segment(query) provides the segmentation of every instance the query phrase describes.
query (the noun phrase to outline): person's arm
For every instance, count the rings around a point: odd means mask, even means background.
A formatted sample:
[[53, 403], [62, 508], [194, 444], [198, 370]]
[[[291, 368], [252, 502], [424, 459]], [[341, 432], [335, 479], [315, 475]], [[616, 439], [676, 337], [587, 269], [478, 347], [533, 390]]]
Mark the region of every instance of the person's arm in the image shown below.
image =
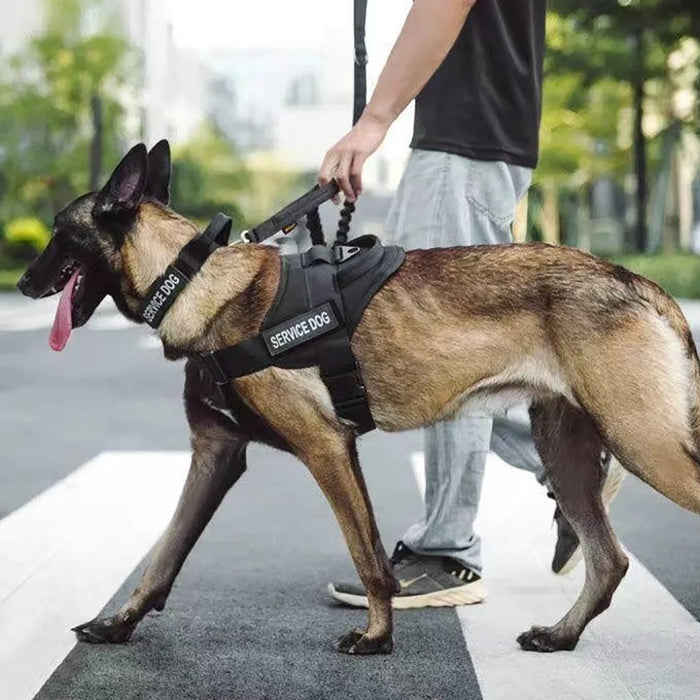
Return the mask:
[[477, 0], [415, 0], [400, 34], [383, 69], [374, 92], [362, 116], [353, 129], [327, 152], [318, 176], [319, 182], [325, 184], [335, 178], [349, 201], [353, 202], [362, 190], [362, 168], [366, 159], [379, 147], [392, 123], [416, 96], [438, 68], [456, 40], [472, 7]]

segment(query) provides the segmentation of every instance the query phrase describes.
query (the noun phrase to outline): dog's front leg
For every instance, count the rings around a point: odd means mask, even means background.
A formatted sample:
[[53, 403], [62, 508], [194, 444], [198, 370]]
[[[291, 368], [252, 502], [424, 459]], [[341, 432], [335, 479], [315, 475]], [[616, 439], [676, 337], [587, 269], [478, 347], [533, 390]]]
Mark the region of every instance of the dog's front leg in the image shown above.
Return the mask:
[[220, 413], [199, 402], [188, 399], [186, 405], [192, 436], [193, 453], [189, 472], [175, 512], [167, 529], [156, 546], [150, 561], [137, 587], [125, 605], [113, 617], [99, 618], [74, 628], [79, 640], [91, 643], [119, 643], [127, 641], [142, 618], [152, 609], [162, 610], [175, 579], [187, 556], [227, 492], [246, 469], [245, 454], [248, 438], [237, 431], [235, 424]]
[[391, 652], [393, 648], [391, 596], [399, 590], [377, 529], [376, 524], [357, 456], [354, 437], [346, 438], [335, 433], [328, 435], [317, 433], [312, 445], [300, 451], [299, 456], [307, 466], [324, 493], [335, 514], [360, 577], [367, 591], [369, 614], [368, 628], [361, 630], [353, 630], [336, 641], [336, 649], [344, 653], [362, 655]]

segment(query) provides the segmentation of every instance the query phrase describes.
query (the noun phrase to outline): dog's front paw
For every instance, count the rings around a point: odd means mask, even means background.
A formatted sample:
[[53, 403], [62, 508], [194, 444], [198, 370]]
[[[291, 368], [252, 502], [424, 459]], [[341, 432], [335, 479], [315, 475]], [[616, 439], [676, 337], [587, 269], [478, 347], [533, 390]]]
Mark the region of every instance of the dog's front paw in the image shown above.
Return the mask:
[[136, 625], [125, 621], [118, 616], [114, 616], [109, 618], [97, 618], [91, 621], [72, 628], [76, 635], [79, 641], [93, 644], [110, 643], [124, 643], [129, 640]]
[[334, 647], [340, 652], [352, 655], [390, 654], [393, 650], [393, 639], [391, 635], [384, 638], [371, 638], [362, 630], [354, 630], [335, 641]]
[[552, 652], [562, 650], [572, 651], [578, 642], [578, 638], [564, 637], [561, 633], [557, 633], [554, 628], [533, 626], [534, 627], [518, 636], [517, 641], [523, 649], [527, 651], [546, 652]]

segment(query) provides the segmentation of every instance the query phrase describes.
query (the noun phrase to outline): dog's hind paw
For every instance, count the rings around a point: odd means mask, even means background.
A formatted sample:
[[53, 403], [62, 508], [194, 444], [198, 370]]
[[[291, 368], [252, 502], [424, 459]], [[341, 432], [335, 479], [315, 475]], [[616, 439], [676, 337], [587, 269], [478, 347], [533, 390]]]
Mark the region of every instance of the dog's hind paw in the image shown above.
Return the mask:
[[384, 638], [369, 638], [363, 630], [354, 630], [338, 639], [334, 644], [337, 651], [351, 655], [363, 655], [388, 654], [393, 651], [393, 639], [391, 635]]
[[107, 618], [97, 618], [89, 622], [77, 626], [72, 629], [76, 634], [79, 641], [93, 644], [112, 643], [124, 643], [129, 640], [134, 629], [135, 625], [123, 621], [117, 616]]
[[518, 636], [517, 641], [523, 649], [527, 651], [546, 652], [552, 652], [562, 650], [572, 651], [578, 642], [578, 638], [563, 637], [561, 633], [557, 633], [554, 628], [533, 626], [534, 627]]

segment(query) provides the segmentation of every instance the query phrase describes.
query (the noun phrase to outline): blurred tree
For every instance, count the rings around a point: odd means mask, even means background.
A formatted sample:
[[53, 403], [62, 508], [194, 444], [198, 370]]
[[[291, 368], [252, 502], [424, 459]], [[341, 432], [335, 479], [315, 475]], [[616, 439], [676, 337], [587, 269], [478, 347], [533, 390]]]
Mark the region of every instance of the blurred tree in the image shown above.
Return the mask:
[[[587, 54], [603, 55], [612, 50], [607, 37], [582, 30], [576, 21], [550, 12], [548, 19], [543, 112], [540, 134], [540, 160], [534, 177], [540, 196], [533, 198], [533, 215], [537, 220], [541, 238], [549, 242], [559, 242], [559, 200], [573, 197], [580, 209], [587, 211], [589, 190], [594, 181], [603, 175], [611, 176], [621, 181], [627, 170], [629, 139], [625, 133], [631, 94], [627, 84], [605, 76], [602, 70], [595, 78], [580, 70], [582, 60], [587, 60]], [[586, 231], [579, 231], [575, 240], [570, 234], [566, 242], [586, 246]], [[585, 217], [571, 224], [578, 227]]]
[[[103, 156], [109, 162], [115, 161], [123, 149], [118, 136], [122, 131], [123, 111], [118, 97], [129, 83], [128, 59], [130, 50], [124, 37], [104, 27], [114, 26], [115, 18], [105, 14], [102, 0], [45, 0], [45, 31], [31, 41], [23, 53], [12, 58], [0, 78], [0, 168], [3, 174], [0, 186], [0, 220], [31, 212], [47, 220], [70, 199], [88, 188], [89, 180], [95, 180], [99, 173], [95, 172]], [[99, 127], [106, 137], [97, 144], [94, 138], [95, 110], [99, 110]], [[92, 161], [92, 178], [88, 177]]]
[[207, 221], [218, 211], [222, 211], [234, 219], [234, 228], [242, 228], [245, 223], [244, 216], [235, 201], [244, 192], [250, 188], [251, 177], [235, 147], [213, 123], [206, 122], [186, 144], [175, 150], [174, 154], [172, 192], [172, 207], [183, 215], [201, 222]]
[[683, 36], [693, 35], [700, 36], [700, 2], [696, 0], [592, 0], [583, 4], [575, 0], [551, 0], [550, 5], [575, 31], [568, 34], [568, 42], [550, 48], [549, 56], [550, 66], [560, 71], [573, 72], [581, 76], [585, 87], [603, 78], [627, 83], [632, 90], [634, 161], [637, 185], [636, 189], [637, 211], [636, 234], [636, 248], [641, 251], [645, 250], [647, 238], [646, 213], [647, 191], [647, 160], [644, 129], [646, 83], [653, 78], [662, 79], [666, 77], [668, 56]]

